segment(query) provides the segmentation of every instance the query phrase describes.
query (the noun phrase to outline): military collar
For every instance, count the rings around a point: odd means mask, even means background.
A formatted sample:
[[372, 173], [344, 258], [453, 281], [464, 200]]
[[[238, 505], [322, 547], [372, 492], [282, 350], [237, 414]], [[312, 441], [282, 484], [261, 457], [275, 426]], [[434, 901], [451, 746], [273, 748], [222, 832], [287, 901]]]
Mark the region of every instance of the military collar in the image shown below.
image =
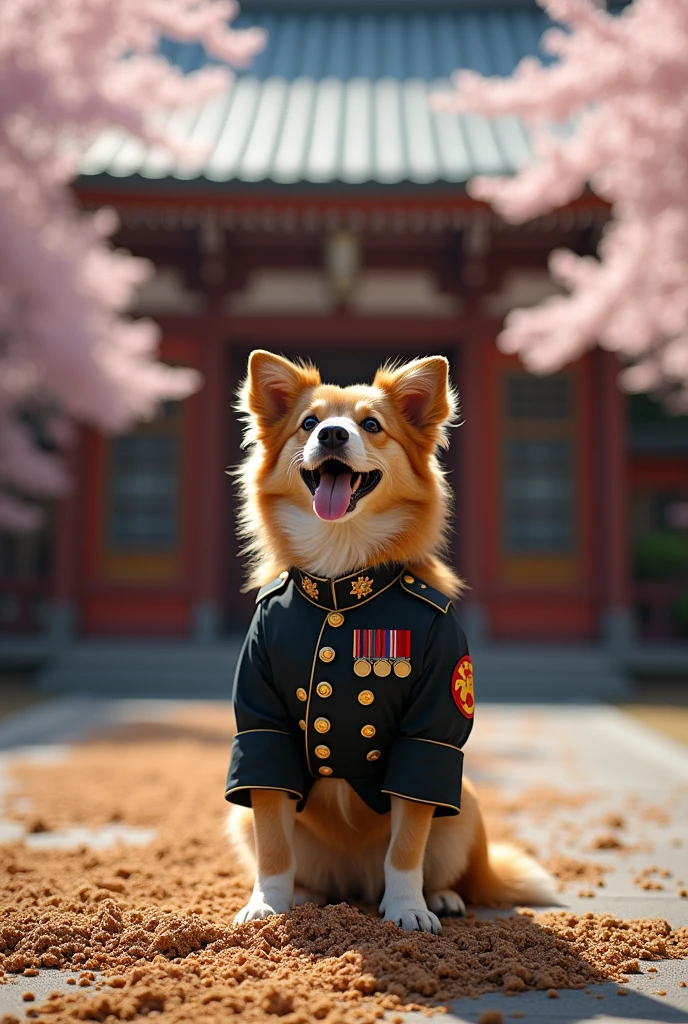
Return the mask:
[[289, 574], [299, 592], [312, 603], [329, 610], [345, 610], [358, 607], [370, 601], [389, 587], [398, 579], [404, 567], [394, 562], [366, 568], [337, 579], [320, 578], [295, 567], [291, 568]]

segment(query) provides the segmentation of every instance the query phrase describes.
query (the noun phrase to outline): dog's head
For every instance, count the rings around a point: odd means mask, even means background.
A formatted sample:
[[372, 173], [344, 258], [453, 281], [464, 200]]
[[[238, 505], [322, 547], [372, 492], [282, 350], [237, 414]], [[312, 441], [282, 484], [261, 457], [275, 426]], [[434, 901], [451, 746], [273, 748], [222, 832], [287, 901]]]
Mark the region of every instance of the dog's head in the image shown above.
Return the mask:
[[415, 560], [419, 551], [432, 554], [441, 541], [446, 522], [447, 490], [437, 459], [437, 447], [447, 445], [447, 430], [456, 412], [456, 397], [449, 383], [447, 359], [437, 356], [379, 369], [372, 384], [342, 388], [321, 383], [319, 371], [310, 364], [298, 364], [260, 349], [250, 355], [247, 378], [240, 392], [240, 408], [247, 420], [246, 445], [254, 450], [240, 472], [244, 504], [242, 532], [249, 537], [249, 550], [262, 557], [267, 546], [280, 564], [296, 564], [316, 575], [335, 577], [378, 562]]

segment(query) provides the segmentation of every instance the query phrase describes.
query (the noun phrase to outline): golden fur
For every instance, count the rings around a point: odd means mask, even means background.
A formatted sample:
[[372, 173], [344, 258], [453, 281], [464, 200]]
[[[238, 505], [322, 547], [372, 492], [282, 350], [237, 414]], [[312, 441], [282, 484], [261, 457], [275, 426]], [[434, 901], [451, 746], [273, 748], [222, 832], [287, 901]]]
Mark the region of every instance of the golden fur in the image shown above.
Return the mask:
[[[451, 597], [458, 596], [464, 585], [442, 558], [448, 527], [450, 493], [436, 450], [448, 444], [447, 431], [456, 418], [457, 399], [448, 382], [448, 363], [441, 356], [379, 369], [372, 384], [341, 388], [321, 383], [318, 370], [310, 364], [296, 364], [261, 350], [251, 353], [248, 376], [241, 388], [238, 407], [246, 423], [244, 446], [250, 453], [237, 472], [241, 504], [239, 531], [250, 568], [246, 590], [262, 586], [292, 563], [318, 576], [343, 576], [361, 567], [386, 561], [399, 562]], [[298, 472], [305, 437], [300, 426], [308, 412], [322, 420], [331, 415], [347, 415], [358, 423], [366, 416], [375, 416], [384, 427], [380, 434], [362, 434], [368, 460], [366, 468], [385, 467], [383, 479], [373, 493], [366, 497], [360, 508], [340, 522], [326, 523], [312, 514], [312, 499]], [[309, 531], [300, 542], [284, 528], [293, 513], [308, 515]], [[333, 539], [344, 560], [331, 572], [321, 571], [332, 556]], [[393, 529], [376, 532], [370, 524], [388, 519]], [[403, 412], [412, 409], [413, 420]]]
[[[380, 368], [372, 384], [342, 388], [322, 383], [317, 368], [258, 350], [250, 356], [248, 376], [240, 390], [239, 409], [245, 419], [247, 458], [237, 472], [241, 498], [241, 533], [250, 565], [248, 588], [259, 587], [293, 564], [317, 576], [336, 578], [373, 564], [395, 561], [453, 598], [460, 594], [463, 584], [443, 559], [451, 497], [436, 451], [448, 445], [448, 429], [456, 420], [457, 396], [449, 384], [447, 359], [438, 356]], [[361, 898], [372, 901], [385, 893], [381, 909], [403, 927], [439, 931], [436, 914], [462, 912], [461, 895], [474, 902], [556, 902], [550, 878], [533, 860], [509, 845], [488, 845], [475, 789], [465, 780], [461, 815], [433, 818], [433, 807], [392, 796], [392, 815], [378, 815], [361, 800], [344, 779], [316, 780], [303, 811], [298, 814], [287, 794], [252, 792], [255, 811], [232, 806], [227, 831], [240, 860], [258, 875], [253, 896], [236, 921], [252, 920], [288, 906], [296, 884], [295, 901]], [[354, 509], [336, 522], [323, 521], [312, 511], [312, 497], [300, 475], [307, 440], [301, 425], [309, 413], [319, 418], [345, 417], [354, 425], [373, 415], [382, 425], [381, 433], [361, 433], [365, 465], [356, 465], [356, 471], [382, 469], [382, 480]], [[294, 856], [287, 868], [289, 849]]]
[[[293, 843], [297, 861], [296, 874], [297, 902], [307, 898], [320, 903], [351, 898], [361, 898], [373, 903], [379, 900], [384, 888], [383, 866], [391, 835], [390, 816], [377, 814], [368, 807], [343, 779], [322, 779], [315, 782], [304, 811], [297, 815]], [[409, 801], [400, 801], [408, 815], [406, 824], [410, 837], [407, 841], [422, 862], [425, 888], [428, 895], [456, 892], [471, 904], [515, 903], [554, 904], [557, 900], [552, 880], [531, 858], [510, 843], [488, 843], [476, 791], [469, 779], [464, 778], [461, 816], [432, 818], [426, 845], [419, 853], [415, 845], [417, 828], [416, 806]], [[231, 806], [226, 831], [240, 861], [250, 875], [256, 872], [256, 851], [254, 835], [254, 812], [246, 807]], [[275, 811], [270, 821], [279, 829], [280, 815]], [[412, 867], [414, 862], [404, 860], [405, 867]], [[284, 794], [278, 794], [283, 801], [290, 799]]]

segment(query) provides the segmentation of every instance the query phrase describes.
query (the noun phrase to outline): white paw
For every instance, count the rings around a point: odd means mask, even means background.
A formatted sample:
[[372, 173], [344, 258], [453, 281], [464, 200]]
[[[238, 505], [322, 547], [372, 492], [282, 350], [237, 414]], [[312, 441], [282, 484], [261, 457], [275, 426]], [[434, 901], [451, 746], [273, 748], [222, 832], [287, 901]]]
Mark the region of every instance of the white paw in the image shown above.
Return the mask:
[[421, 931], [430, 932], [437, 935], [442, 933], [442, 927], [437, 916], [425, 907], [419, 908], [414, 908], [399, 904], [395, 904], [393, 900], [385, 910], [384, 919], [392, 921], [403, 930], [408, 932], [415, 931]]
[[462, 899], [454, 890], [448, 889], [444, 890], [439, 890], [428, 894], [426, 899], [429, 909], [439, 916], [458, 916], [462, 917], [466, 915], [466, 907]]
[[321, 894], [302, 889], [296, 889], [294, 894], [293, 905], [299, 907], [308, 904], [313, 904], [320, 907], [327, 905], [327, 899]]
[[274, 890], [254, 892], [247, 905], [238, 912], [234, 919], [234, 925], [243, 924], [250, 921], [261, 920], [277, 914], [285, 913], [291, 909], [292, 904], [291, 895], [289, 897]]
[[281, 912], [264, 902], [257, 902], [250, 901], [247, 905], [238, 912], [233, 921], [234, 926], [239, 925], [252, 921], [265, 919], [275, 914]]

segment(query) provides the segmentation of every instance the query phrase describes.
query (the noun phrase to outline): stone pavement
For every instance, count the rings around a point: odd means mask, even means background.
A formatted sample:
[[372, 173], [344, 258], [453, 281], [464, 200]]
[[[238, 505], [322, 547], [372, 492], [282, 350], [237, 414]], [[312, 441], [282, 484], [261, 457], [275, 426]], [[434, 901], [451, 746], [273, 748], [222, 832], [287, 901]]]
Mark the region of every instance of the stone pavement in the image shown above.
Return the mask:
[[[688, 925], [688, 899], [679, 898], [677, 891], [688, 885], [688, 749], [620, 711], [600, 705], [509, 705], [482, 705], [466, 755], [467, 773], [479, 784], [515, 801], [505, 820], [546, 859], [555, 851], [609, 866], [604, 887], [591, 889], [587, 883], [568, 885], [560, 903], [578, 913], [607, 912], [621, 918], [662, 917], [673, 926]], [[619, 996], [617, 984], [595, 986], [589, 992], [560, 990], [557, 1000], [542, 992], [529, 992], [512, 999], [496, 993], [454, 1003], [451, 1022], [476, 1022], [484, 1010], [500, 1010], [508, 1022], [515, 1011], [526, 1020], [561, 1022], [688, 1022], [688, 988], [679, 987], [680, 980], [688, 982], [688, 962], [643, 963], [643, 974], [630, 977], [625, 998]], [[35, 707], [0, 723], [0, 801], [7, 787], [7, 770], [15, 758], [50, 762], [69, 755], [69, 744], [104, 726], [122, 722], [158, 720], [186, 705], [182, 702], [91, 699], [71, 696]], [[122, 840], [137, 844], [149, 840], [147, 832], [114, 825], [106, 829], [78, 830], [26, 836], [31, 844], [90, 842], [99, 846]], [[66, 985], [67, 974], [45, 970], [36, 978], [19, 978], [0, 989], [0, 1013], [11, 1012], [22, 1016], [28, 1005], [20, 1000], [22, 992], [31, 989], [39, 998]], [[0, 841], [17, 838], [22, 829], [0, 816]], [[655, 888], [641, 889], [637, 875], [652, 865], [659, 869], [644, 876]], [[612, 834], [622, 848], [603, 849]], [[610, 813], [624, 822], [610, 825]]]

